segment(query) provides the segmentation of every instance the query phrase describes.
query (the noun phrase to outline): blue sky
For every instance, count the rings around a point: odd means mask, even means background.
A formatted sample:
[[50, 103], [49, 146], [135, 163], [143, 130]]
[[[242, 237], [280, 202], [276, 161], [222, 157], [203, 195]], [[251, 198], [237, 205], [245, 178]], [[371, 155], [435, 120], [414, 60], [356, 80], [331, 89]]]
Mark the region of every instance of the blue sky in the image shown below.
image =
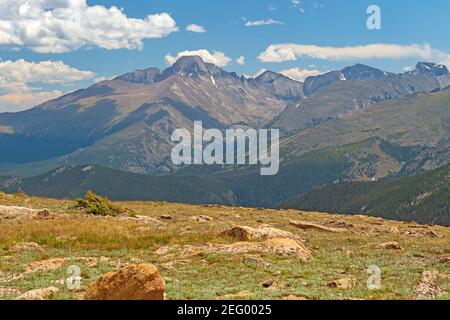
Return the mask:
[[[306, 75], [336, 69], [359, 62], [398, 73], [422, 59], [450, 64], [450, 18], [450, 2], [446, 0], [370, 0], [284, 0], [276, 1], [254, 0], [190, 0], [135, 0], [131, 1], [95, 0], [47, 0], [0, 0], [0, 20], [12, 27], [0, 29], [0, 111], [13, 111], [30, 107], [40, 101], [90, 84], [101, 79], [152, 66], [167, 67], [170, 55], [175, 59], [179, 52], [205, 49], [226, 69], [251, 76], [263, 68], [279, 71], [301, 78]], [[381, 30], [369, 30], [366, 25], [368, 5], [377, 4], [381, 10]], [[61, 23], [69, 12], [78, 13], [84, 28], [70, 28], [70, 23]], [[203, 27], [205, 32], [190, 32], [185, 29], [190, 24]], [[47, 12], [55, 22], [50, 24], [41, 20], [42, 12]], [[31, 29], [26, 23], [35, 18], [41, 30]], [[267, 54], [268, 46], [281, 44], [272, 54]], [[108, 11], [112, 6], [120, 8], [122, 13]], [[156, 14], [163, 15], [149, 21], [145, 17]], [[124, 26], [112, 31], [115, 22]], [[57, 67], [51, 63], [61, 61]], [[60, 76], [52, 79], [58, 71]], [[347, 46], [352, 50], [341, 50]]]

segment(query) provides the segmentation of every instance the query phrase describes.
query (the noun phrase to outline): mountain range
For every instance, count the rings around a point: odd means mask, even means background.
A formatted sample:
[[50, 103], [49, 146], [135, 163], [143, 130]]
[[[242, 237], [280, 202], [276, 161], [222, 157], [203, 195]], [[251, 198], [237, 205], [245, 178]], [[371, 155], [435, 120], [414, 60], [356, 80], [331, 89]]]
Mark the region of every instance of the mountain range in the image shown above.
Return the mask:
[[148, 173], [168, 170], [171, 145], [170, 137], [176, 128], [192, 128], [194, 120], [202, 120], [205, 128], [223, 128], [236, 125], [257, 127], [261, 126], [283, 110], [292, 101], [296, 101], [303, 96], [302, 84], [278, 74], [267, 71], [255, 79], [247, 79], [225, 71], [194, 56], [181, 58], [171, 67], [164, 70], [153, 68], [129, 73], [111, 80], [98, 83], [84, 90], [79, 90], [26, 111], [17, 113], [0, 114], [0, 145], [3, 151], [0, 156], [0, 163], [20, 164], [44, 161], [49, 161], [53, 164], [79, 163], [93, 163], [133, 172]]
[[[395, 74], [360, 64], [308, 78], [302, 83], [269, 70], [254, 78], [247, 78], [205, 62], [199, 57], [181, 57], [174, 65], [164, 70], [153, 68], [138, 70], [66, 95], [23, 112], [0, 114], [0, 175], [0, 189], [10, 192], [23, 191], [32, 194], [55, 197], [72, 197], [82, 195], [88, 188], [117, 200], [158, 200], [197, 203], [219, 203], [231, 205], [275, 208], [288, 205], [302, 208], [326, 210], [320, 203], [322, 198], [353, 185], [385, 186], [385, 181], [401, 181], [411, 175], [424, 180], [424, 172], [432, 172], [450, 163], [450, 72], [445, 66], [421, 61], [412, 71]], [[202, 120], [205, 128], [279, 128], [282, 134], [280, 145], [281, 166], [278, 176], [260, 177], [258, 167], [200, 166], [175, 167], [170, 161], [171, 135], [176, 128], [191, 128], [196, 120]], [[438, 215], [421, 211], [398, 211], [386, 206], [388, 217], [432, 223], [447, 223], [446, 216], [450, 215], [449, 209], [441, 208]], [[346, 197], [344, 193], [328, 209], [338, 208], [351, 213], [362, 212], [377, 215], [378, 211], [363, 201], [351, 206], [339, 201]], [[437, 193], [445, 203], [445, 192]]]

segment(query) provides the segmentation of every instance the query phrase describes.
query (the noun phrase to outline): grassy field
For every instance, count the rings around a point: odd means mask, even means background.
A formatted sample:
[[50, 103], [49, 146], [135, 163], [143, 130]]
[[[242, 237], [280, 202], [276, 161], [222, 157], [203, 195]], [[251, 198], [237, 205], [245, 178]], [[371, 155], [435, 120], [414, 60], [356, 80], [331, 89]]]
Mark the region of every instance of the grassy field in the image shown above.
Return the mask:
[[[283, 299], [290, 295], [311, 299], [410, 299], [423, 271], [439, 271], [444, 276], [437, 285], [445, 292], [439, 299], [450, 299], [450, 260], [442, 260], [450, 251], [450, 228], [403, 223], [362, 216], [349, 216], [287, 210], [271, 210], [145, 202], [128, 202], [117, 204], [134, 212], [130, 217], [101, 217], [84, 214], [69, 208], [75, 202], [31, 197], [24, 195], [1, 195], [0, 206], [20, 206], [37, 209], [48, 208], [56, 217], [50, 220], [42, 219], [0, 220], [0, 287], [4, 292], [2, 299], [13, 299], [27, 290], [57, 286], [60, 290], [54, 299], [83, 299], [83, 288], [103, 274], [128, 264], [142, 262], [154, 264], [159, 268], [166, 282], [167, 299], [220, 299], [224, 298], [265, 299]], [[261, 254], [249, 252], [233, 254], [204, 250], [200, 250], [195, 254], [187, 254], [189, 248], [202, 248], [206, 244], [232, 244], [238, 240], [220, 234], [234, 225], [257, 227], [264, 224], [290, 232], [302, 239], [312, 253], [307, 262], [295, 256], [281, 256], [274, 253]], [[82, 287], [78, 290], [70, 290], [63, 283], [70, 265], [81, 267]], [[323, 225], [343, 225], [339, 232], [325, 232], [318, 229], [299, 229], [289, 223], [291, 219]], [[367, 290], [367, 267], [375, 265], [381, 269], [381, 289]], [[333, 288], [330, 283], [337, 280], [355, 278], [358, 283], [347, 289]], [[35, 241], [43, 250], [14, 250], [15, 244]], [[272, 265], [268, 267], [243, 263], [248, 256], [259, 258]], [[382, 249], [379, 244], [392, 241], [398, 242], [404, 250]], [[261, 284], [268, 280], [276, 284], [266, 288]], [[47, 267], [49, 259], [53, 259], [54, 267]], [[153, 218], [147, 220], [141, 216]], [[39, 269], [39, 265], [47, 266]]]

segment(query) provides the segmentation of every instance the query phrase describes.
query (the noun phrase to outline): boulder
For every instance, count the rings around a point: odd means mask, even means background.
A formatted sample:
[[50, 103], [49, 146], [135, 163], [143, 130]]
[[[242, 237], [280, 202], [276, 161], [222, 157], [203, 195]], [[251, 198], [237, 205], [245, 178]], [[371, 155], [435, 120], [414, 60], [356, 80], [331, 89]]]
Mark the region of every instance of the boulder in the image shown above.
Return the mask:
[[222, 232], [222, 236], [227, 236], [238, 240], [241, 241], [249, 241], [255, 238], [255, 229], [252, 228], [247, 226], [236, 226]]
[[165, 288], [165, 283], [158, 269], [154, 266], [150, 264], [133, 264], [120, 269], [116, 272], [111, 272], [106, 274], [96, 281], [90, 284], [86, 290], [85, 297], [86, 300], [164, 300]]

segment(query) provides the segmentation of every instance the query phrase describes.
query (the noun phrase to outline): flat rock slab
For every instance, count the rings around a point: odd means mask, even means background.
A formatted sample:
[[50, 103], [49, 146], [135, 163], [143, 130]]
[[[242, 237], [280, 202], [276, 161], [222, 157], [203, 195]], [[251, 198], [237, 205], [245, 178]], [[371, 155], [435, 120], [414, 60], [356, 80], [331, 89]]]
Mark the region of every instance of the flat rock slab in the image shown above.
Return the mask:
[[233, 238], [237, 240], [243, 241], [264, 240], [276, 238], [288, 238], [300, 240], [302, 239], [299, 236], [287, 231], [263, 225], [256, 229], [248, 226], [236, 226], [222, 232], [222, 235], [227, 236]]
[[302, 221], [291, 220], [290, 222], [289, 220], [290, 225], [305, 230], [312, 229], [327, 232], [335, 232], [333, 233], [345, 232], [346, 230], [342, 228], [338, 228], [325, 226], [313, 223]]
[[53, 219], [54, 217], [48, 209], [34, 209], [25, 207], [17, 206], [8, 206], [0, 205], [0, 219], [12, 220], [31, 219]]

